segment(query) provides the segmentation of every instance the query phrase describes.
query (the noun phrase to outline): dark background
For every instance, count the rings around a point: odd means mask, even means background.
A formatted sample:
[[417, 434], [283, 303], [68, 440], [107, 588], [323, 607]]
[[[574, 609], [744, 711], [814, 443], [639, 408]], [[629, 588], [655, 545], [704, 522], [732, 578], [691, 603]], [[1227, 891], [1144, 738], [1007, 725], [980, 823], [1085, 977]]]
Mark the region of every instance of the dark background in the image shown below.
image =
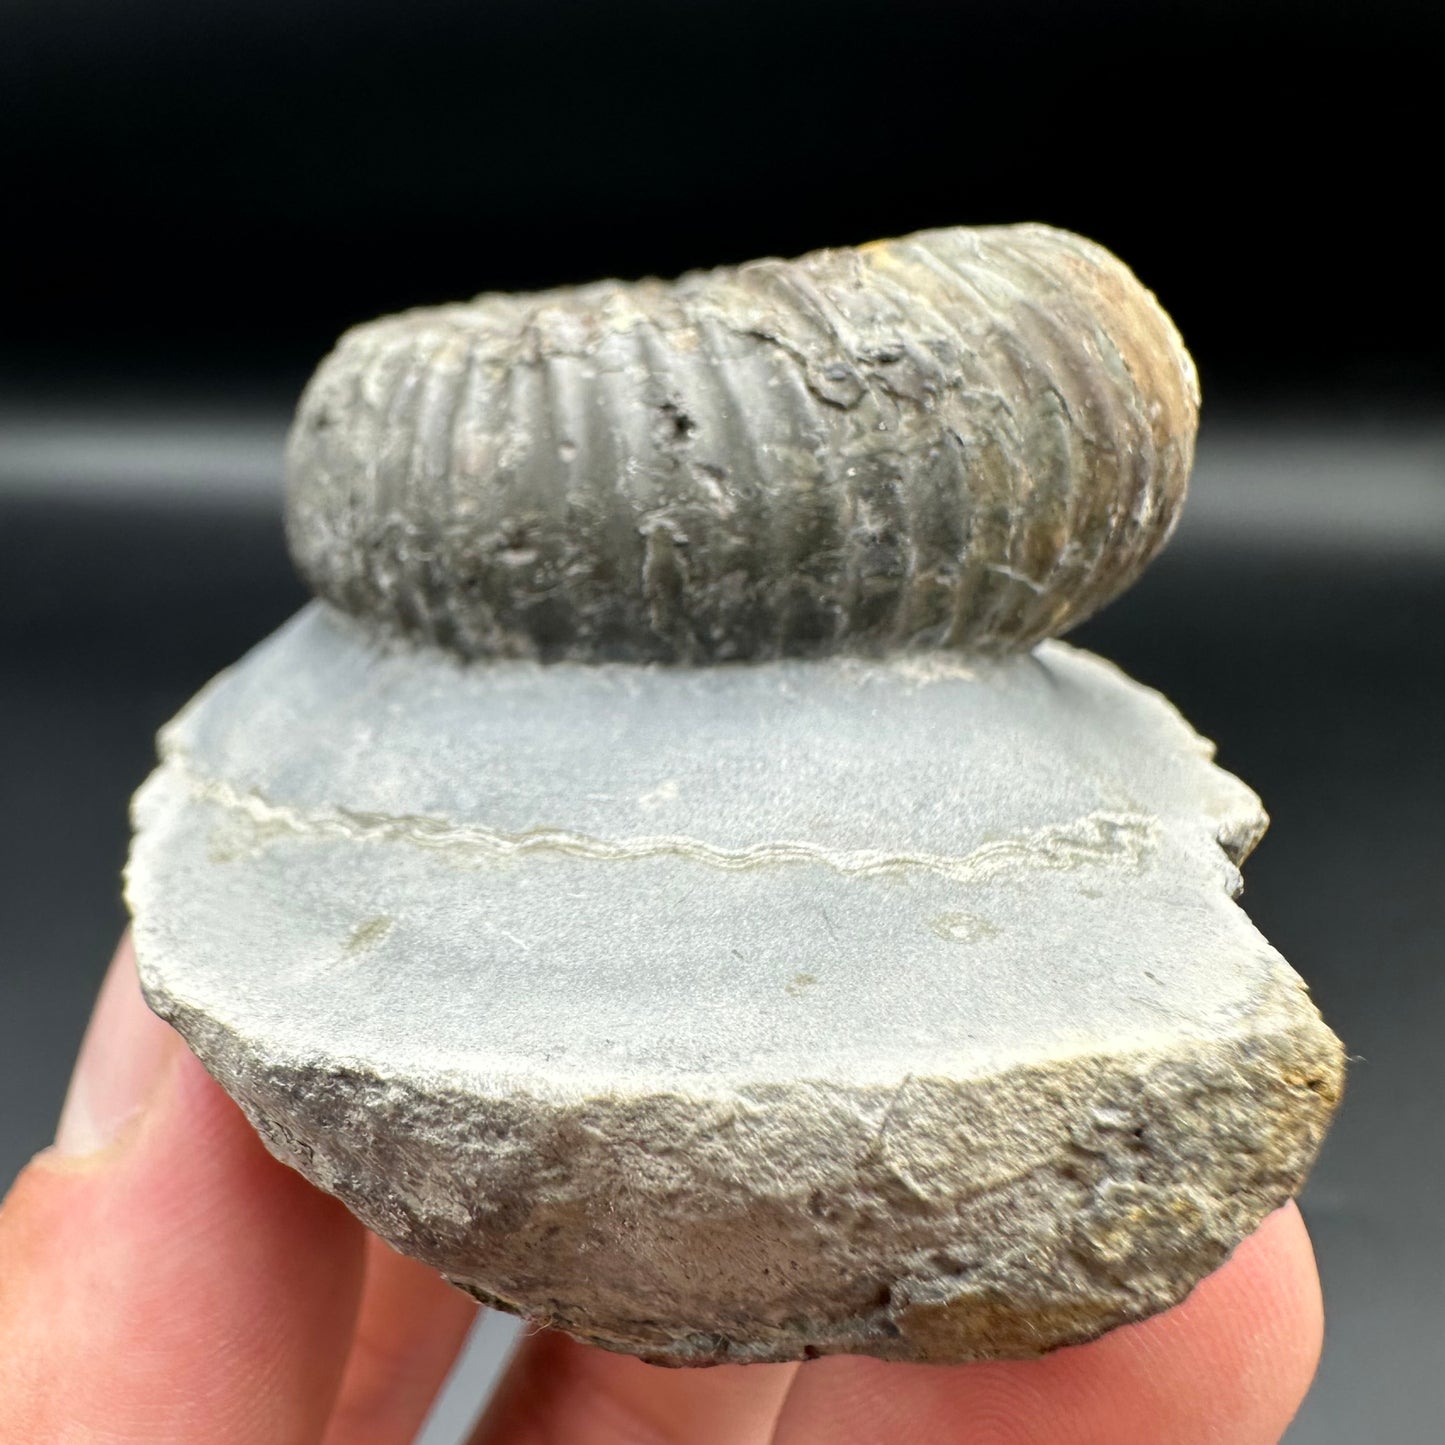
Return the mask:
[[28, 390], [93, 372], [255, 390], [289, 402], [313, 361], [345, 325], [380, 311], [500, 289], [681, 269], [866, 240], [941, 224], [1042, 220], [1088, 233], [1121, 254], [1165, 300], [1200, 359], [1210, 397], [1224, 402], [1417, 394], [1441, 382], [1437, 289], [1442, 17], [1431, 0], [685, 0], [206, 0], [6, 0], [0, 66], [12, 210], [3, 285], [7, 377]]
[[1276, 826], [1247, 869], [1251, 915], [1304, 975], [1355, 1059], [1346, 1105], [1303, 1202], [1319, 1250], [1331, 1322], [1322, 1374], [1289, 1445], [1433, 1445], [1445, 1436], [1444, 912], [1445, 368], [1437, 281], [1442, 11], [1432, 4], [1216, 0], [825, 4], [807, 0], [518, 0], [393, 4], [354, 0], [6, 0], [0, 32], [0, 530], [0, 1186], [48, 1137], [90, 997], [119, 928], [126, 797], [150, 765], [152, 732], [192, 691], [300, 604], [279, 528], [279, 445], [288, 407], [313, 364], [345, 325], [384, 310], [500, 289], [679, 269], [953, 224], [1039, 219], [1090, 233], [1123, 256], [1162, 297], [1198, 357], [1207, 399], [1194, 497], [1179, 538], [1134, 592], [1076, 636], [1171, 696], [1271, 806]]

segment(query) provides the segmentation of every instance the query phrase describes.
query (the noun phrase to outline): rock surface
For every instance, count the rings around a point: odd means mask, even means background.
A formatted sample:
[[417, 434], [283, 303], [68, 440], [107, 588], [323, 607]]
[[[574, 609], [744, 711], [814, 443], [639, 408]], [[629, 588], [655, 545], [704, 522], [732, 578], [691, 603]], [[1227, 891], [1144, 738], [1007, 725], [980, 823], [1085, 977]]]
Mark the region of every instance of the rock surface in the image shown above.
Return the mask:
[[483, 1299], [604, 1345], [675, 1364], [789, 1359], [842, 1351], [928, 1361], [1035, 1355], [1171, 1306], [1300, 1185], [1341, 1088], [1342, 1053], [1294, 974], [1234, 904], [1240, 862], [1267, 823], [1259, 804], [1163, 700], [1092, 656], [1056, 642], [1002, 661], [938, 656], [777, 662], [699, 669], [506, 661], [477, 664], [375, 638], [316, 603], [195, 699], [163, 736], [163, 764], [139, 794], [128, 888], [144, 990], [247, 1112], [273, 1151], [348, 1204], [371, 1228]]

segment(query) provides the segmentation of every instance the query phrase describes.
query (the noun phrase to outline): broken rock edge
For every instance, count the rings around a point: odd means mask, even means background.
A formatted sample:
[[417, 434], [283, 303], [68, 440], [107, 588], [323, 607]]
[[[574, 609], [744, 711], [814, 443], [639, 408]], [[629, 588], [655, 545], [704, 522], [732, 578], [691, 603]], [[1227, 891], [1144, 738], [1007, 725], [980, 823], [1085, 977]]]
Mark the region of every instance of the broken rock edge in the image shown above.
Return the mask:
[[[1210, 1153], [1209, 1130], [1178, 1138], [1170, 1150], [1174, 1171], [1148, 1183], [1105, 1175], [1083, 1191], [1107, 1236], [1106, 1196], [1124, 1189], [1125, 1233], [1146, 1243], [1116, 1259], [1094, 1248], [1078, 1230], [1079, 1203], [1057, 1187], [1060, 1208], [951, 1296], [908, 1271], [908, 1258], [923, 1249], [969, 1249], [948, 1223], [979, 1191], [964, 1186], [937, 1199], [889, 1260], [879, 1262], [887, 1295], [870, 1309], [844, 1316], [747, 1321], [746, 1331], [721, 1332], [706, 1320], [607, 1317], [532, 1290], [530, 1300], [513, 1296], [491, 1266], [507, 1271], [507, 1230], [457, 1239], [457, 1221], [400, 1205], [386, 1153], [412, 1160], [428, 1152], [429, 1120], [507, 1108], [530, 1122], [529, 1158], [556, 1157], [558, 1147], [574, 1148], [582, 1118], [602, 1153], [629, 1137], [639, 1109], [652, 1123], [672, 1114], [672, 1139], [644, 1141], [674, 1160], [711, 1129], [718, 1101], [666, 1095], [578, 1099], [570, 1108], [539, 1098], [483, 1099], [378, 1076], [348, 1064], [267, 1058], [191, 1004], [170, 994], [146, 963], [142, 929], [137, 932], [142, 985], [151, 1008], [177, 1028], [208, 1071], [238, 1103], [272, 1154], [339, 1199], [369, 1228], [485, 1303], [612, 1350], [671, 1365], [785, 1361], [843, 1352], [938, 1363], [1037, 1356], [1151, 1316], [1179, 1302], [1273, 1211], [1297, 1193], [1319, 1149], [1343, 1085], [1343, 1050], [1299, 987], [1299, 1000], [1268, 1034], [1243, 1019], [1235, 1039], [1162, 1052], [1088, 1056], [1017, 1066], [985, 1079], [917, 1081], [947, 1087], [962, 1116], [977, 1116], [980, 1092], [1041, 1091], [1056, 1116], [1062, 1095], [1090, 1097], [1162, 1075], [1196, 1080], [1198, 1092], [1238, 1101], [1251, 1119], [1271, 1108], [1276, 1123], [1245, 1150], [1252, 1167], [1219, 1180], [1206, 1199], [1189, 1180], [1188, 1164]], [[526, 1199], [514, 1180], [488, 1180], [485, 1154], [463, 1192], [469, 1197], [509, 1197], [532, 1226], [512, 1251], [517, 1261], [535, 1265], [534, 1235], [551, 1211], [574, 1218], [575, 1200]], [[1030, 1261], [1078, 1255], [1093, 1294], [1059, 1288]], [[1061, 1186], [1082, 1157], [1108, 1157], [1072, 1143], [1045, 1164]], [[711, 1179], [699, 1169], [685, 1196], [704, 1199], [737, 1187], [736, 1170]], [[759, 1196], [752, 1199], [774, 1223], [780, 1207], [814, 1230], [803, 1200]], [[1153, 1117], [1177, 1129], [1178, 1089], [1155, 1088]], [[307, 1114], [318, 1094], [340, 1096], [344, 1128]], [[802, 1080], [766, 1101], [777, 1115], [797, 1113], [796, 1093], [820, 1087]], [[879, 1087], [833, 1087], [836, 1094], [861, 1098], [848, 1113], [863, 1114]], [[1198, 1230], [1182, 1239], [1170, 1212], [1181, 1197]], [[705, 1237], [727, 1225], [714, 1214], [696, 1217]], [[388, 1100], [381, 1129], [371, 1102], [380, 1091]], [[579, 1167], [573, 1178], [605, 1178], [608, 1171]], [[783, 1177], [776, 1168], [757, 1171], [765, 1179]], [[747, 1207], [733, 1217], [746, 1230]], [[873, 1169], [875, 1184], [892, 1170]], [[486, 1281], [474, 1268], [485, 1257]]]

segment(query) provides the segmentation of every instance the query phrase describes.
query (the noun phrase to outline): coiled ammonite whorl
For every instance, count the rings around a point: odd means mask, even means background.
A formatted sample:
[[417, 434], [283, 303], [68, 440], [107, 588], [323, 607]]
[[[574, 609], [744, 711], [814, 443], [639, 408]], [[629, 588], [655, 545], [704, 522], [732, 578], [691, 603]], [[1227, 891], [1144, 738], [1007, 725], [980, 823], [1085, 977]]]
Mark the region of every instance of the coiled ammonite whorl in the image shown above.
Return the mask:
[[904, 239], [687, 275], [673, 282], [608, 283], [417, 310], [350, 330], [307, 388], [289, 443], [288, 533], [297, 564], [318, 594], [359, 617], [465, 655], [688, 662], [935, 647], [993, 652], [1024, 649], [1079, 622], [1129, 585], [1170, 534], [1191, 467], [1198, 401], [1196, 374], [1175, 329], [1150, 293], [1105, 249], [1065, 231], [1028, 226], [927, 231]]

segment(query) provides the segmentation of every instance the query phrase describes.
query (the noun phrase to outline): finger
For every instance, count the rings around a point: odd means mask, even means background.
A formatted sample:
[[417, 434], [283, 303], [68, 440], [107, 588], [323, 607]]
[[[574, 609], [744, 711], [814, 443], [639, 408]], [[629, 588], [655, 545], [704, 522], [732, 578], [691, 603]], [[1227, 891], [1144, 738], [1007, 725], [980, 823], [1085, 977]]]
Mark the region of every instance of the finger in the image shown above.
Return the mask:
[[473, 1301], [446, 1283], [435, 1271], [400, 1255], [374, 1236], [368, 1238], [365, 1286], [357, 1326], [338, 1401], [325, 1436], [325, 1445], [410, 1445], [456, 1357], [477, 1311]]
[[696, 1369], [668, 1369], [582, 1344], [550, 1330], [525, 1341], [504, 1377], [496, 1398], [471, 1439], [472, 1445], [632, 1445], [767, 1445], [796, 1365], [721, 1366]]
[[1200, 1284], [1183, 1304], [1142, 1324], [1122, 1328], [1090, 1344], [1039, 1359], [949, 1367], [881, 1364], [877, 1361], [841, 1358], [819, 1361], [799, 1374], [781, 1412], [775, 1445], [896, 1445], [919, 1440], [944, 1445], [1114, 1445], [1124, 1441], [1164, 1445], [1276, 1445], [1310, 1385], [1323, 1337], [1321, 1301], [1311, 1247], [1297, 1209], [1290, 1205], [1272, 1215], [1223, 1268]]
[[0, 1440], [138, 1442], [159, 1445], [315, 1445], [335, 1399], [360, 1296], [363, 1230], [341, 1208], [269, 1156], [240, 1113], [169, 1029], [150, 1016], [139, 994], [132, 954], [122, 943], [89, 1028], [55, 1147], [39, 1156], [22, 1173], [0, 1213]]

